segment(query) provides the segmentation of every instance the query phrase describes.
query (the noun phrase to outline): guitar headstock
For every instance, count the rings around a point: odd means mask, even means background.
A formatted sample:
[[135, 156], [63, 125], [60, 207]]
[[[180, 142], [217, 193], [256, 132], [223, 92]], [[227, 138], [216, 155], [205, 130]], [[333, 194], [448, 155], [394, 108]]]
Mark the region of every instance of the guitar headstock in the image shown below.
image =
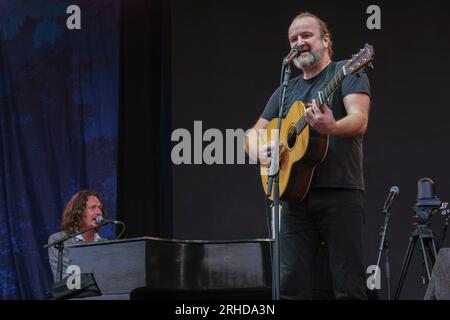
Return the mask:
[[352, 55], [352, 58], [347, 62], [343, 68], [344, 68], [344, 73], [347, 74], [354, 74], [356, 73], [363, 68], [368, 65], [372, 66], [372, 63], [374, 59], [374, 51], [373, 46], [369, 45], [370, 44], [365, 44], [364, 48], [360, 50], [357, 54]]

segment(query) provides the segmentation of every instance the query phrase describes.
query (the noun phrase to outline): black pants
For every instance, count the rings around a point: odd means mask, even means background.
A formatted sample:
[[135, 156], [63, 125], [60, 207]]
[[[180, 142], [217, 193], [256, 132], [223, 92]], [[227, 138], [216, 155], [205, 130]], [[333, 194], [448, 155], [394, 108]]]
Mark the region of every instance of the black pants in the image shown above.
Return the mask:
[[313, 288], [313, 277], [316, 266], [316, 259], [318, 251], [322, 242], [326, 245], [335, 299], [367, 299], [365, 276], [362, 260], [362, 229], [364, 221], [363, 191], [350, 189], [311, 189], [306, 198], [300, 204], [283, 203], [281, 219], [280, 242], [281, 276], [281, 299], [312, 299], [311, 293]]

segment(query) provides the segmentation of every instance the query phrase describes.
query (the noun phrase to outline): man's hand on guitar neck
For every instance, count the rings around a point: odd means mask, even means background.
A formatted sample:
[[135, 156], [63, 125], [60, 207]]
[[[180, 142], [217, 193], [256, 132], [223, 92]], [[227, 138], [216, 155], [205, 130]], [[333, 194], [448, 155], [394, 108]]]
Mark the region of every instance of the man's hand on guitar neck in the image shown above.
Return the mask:
[[323, 134], [327, 134], [331, 135], [335, 134], [336, 125], [336, 121], [331, 110], [325, 103], [322, 107], [323, 112], [318, 108], [315, 100], [313, 100], [312, 104], [313, 105], [306, 110], [305, 117], [309, 125], [317, 131]]
[[323, 108], [323, 114], [314, 102], [306, 111], [305, 117], [309, 125], [317, 131], [321, 133], [343, 137], [352, 137], [365, 134], [367, 127], [370, 105], [370, 97], [364, 93], [355, 93], [345, 96], [343, 100], [347, 115], [337, 121], [335, 120], [331, 110], [324, 103]]

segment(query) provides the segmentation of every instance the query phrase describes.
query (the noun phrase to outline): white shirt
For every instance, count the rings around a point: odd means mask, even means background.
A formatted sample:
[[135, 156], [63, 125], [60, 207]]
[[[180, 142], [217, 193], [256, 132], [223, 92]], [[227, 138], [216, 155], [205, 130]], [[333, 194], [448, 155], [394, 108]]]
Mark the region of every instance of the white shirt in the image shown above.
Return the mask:
[[[85, 242], [84, 238], [83, 238], [82, 234], [78, 234], [80, 235], [75, 236], [75, 240], [76, 242], [81, 241]], [[94, 239], [93, 241], [95, 242], [100, 240], [101, 238], [98, 233], [94, 233]]]

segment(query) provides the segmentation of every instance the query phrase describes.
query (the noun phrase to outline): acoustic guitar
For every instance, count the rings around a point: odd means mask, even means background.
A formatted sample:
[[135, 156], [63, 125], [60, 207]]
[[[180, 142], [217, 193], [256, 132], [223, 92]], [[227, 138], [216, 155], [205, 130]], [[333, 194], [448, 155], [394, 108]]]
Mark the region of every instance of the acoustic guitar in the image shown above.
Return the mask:
[[[310, 129], [305, 117], [306, 107], [302, 101], [298, 100], [291, 105], [289, 111], [283, 119], [280, 131], [280, 140], [284, 145], [280, 154], [279, 185], [280, 199], [298, 202], [303, 200], [309, 189], [312, 179], [315, 167], [325, 159], [327, 153], [329, 141], [329, 136]], [[366, 66], [372, 64], [374, 57], [374, 48], [370, 45], [365, 43], [365, 46], [344, 65], [341, 68], [337, 69], [335, 74], [323, 90], [318, 92], [315, 100], [318, 107], [323, 112], [323, 105], [338, 87], [341, 83], [346, 75], [354, 74]], [[263, 138], [266, 143], [270, 143], [274, 136], [274, 132], [278, 127], [278, 117], [269, 122], [266, 133]], [[267, 186], [269, 167], [261, 165], [260, 170], [264, 190], [267, 194]], [[269, 198], [273, 201], [273, 187], [272, 192]]]

